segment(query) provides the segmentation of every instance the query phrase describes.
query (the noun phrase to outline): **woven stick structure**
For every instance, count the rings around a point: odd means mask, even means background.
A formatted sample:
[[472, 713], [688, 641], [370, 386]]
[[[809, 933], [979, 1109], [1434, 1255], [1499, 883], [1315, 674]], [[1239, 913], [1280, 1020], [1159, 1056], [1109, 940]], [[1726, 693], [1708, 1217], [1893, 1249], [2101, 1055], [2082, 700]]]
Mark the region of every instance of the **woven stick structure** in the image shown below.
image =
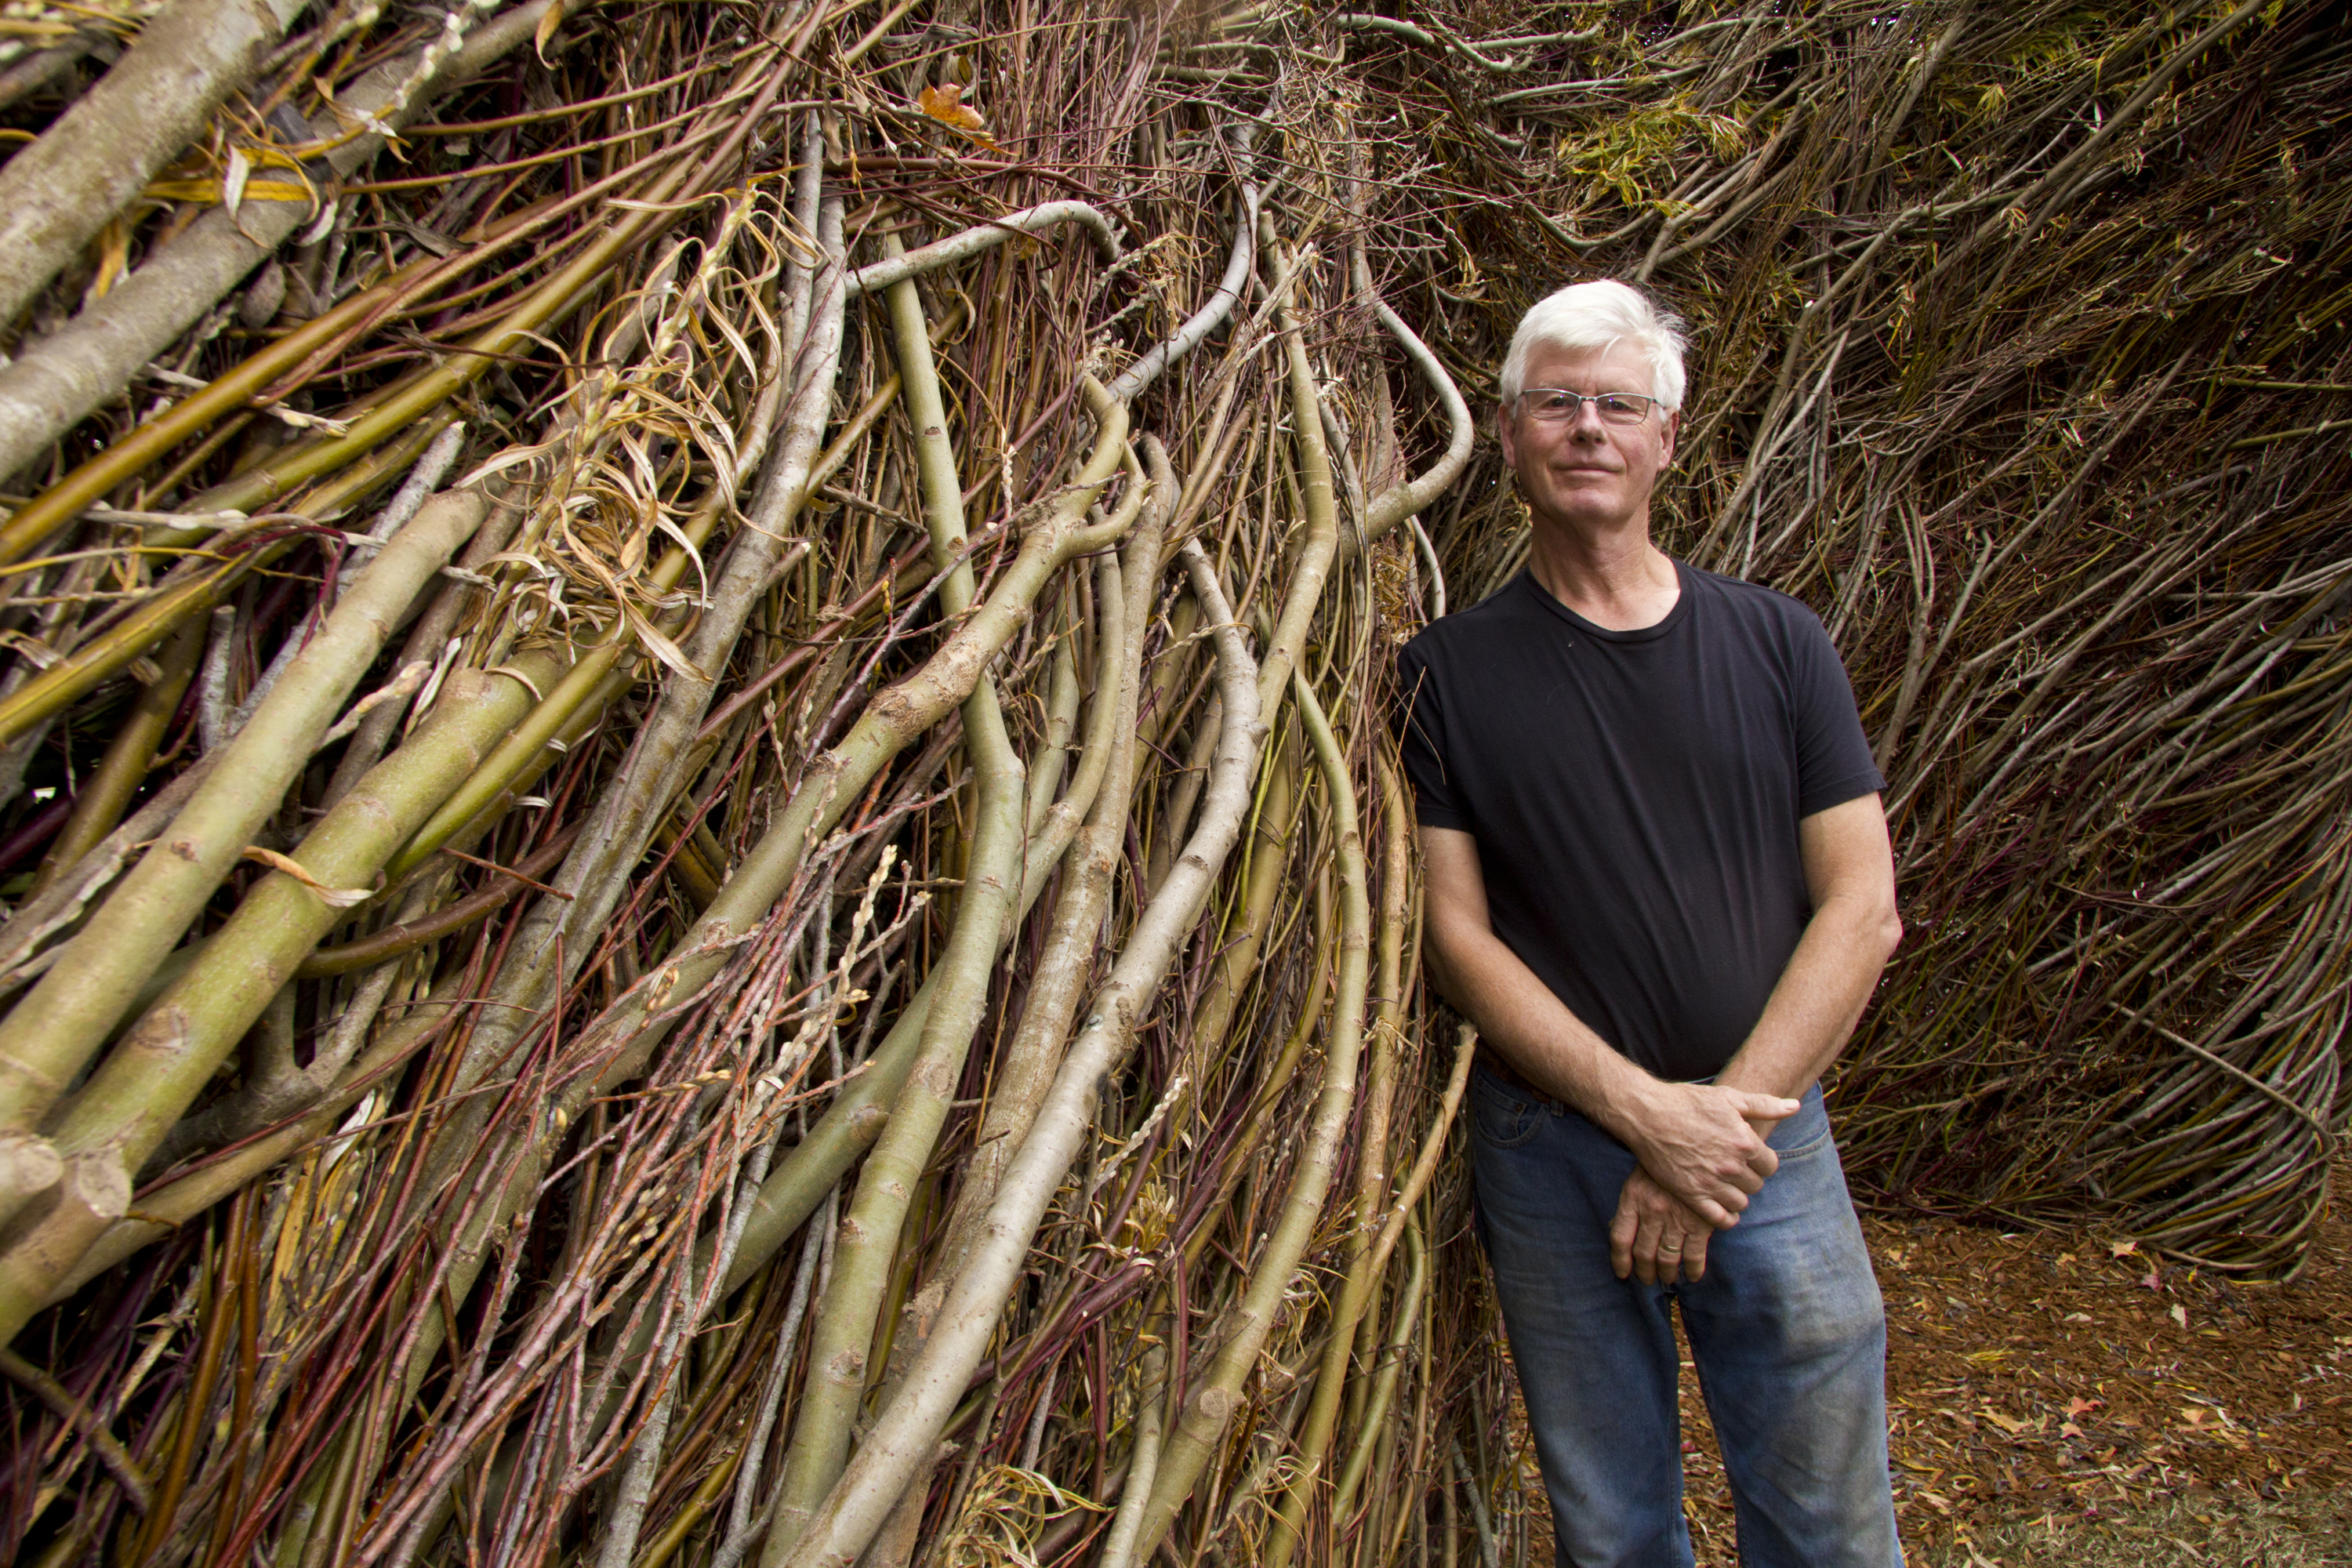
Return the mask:
[[[1692, 395], [1659, 528], [1675, 555], [1796, 594], [1836, 637], [1885, 773], [1909, 937], [1832, 1088], [1851, 1171], [1879, 1199], [2013, 1221], [2091, 1215], [2201, 1266], [2275, 1278], [2298, 1267], [2341, 1133], [2352, 837], [2351, 43], [2328, 6], [1783, 5], [1096, 8], [986, 2], [242, 6], [177, 4], [17, 9], [0, 21], [0, 208], [27, 227], [0, 333], [0, 1310], [9, 1394], [0, 1540], [40, 1564], [901, 1564], [1489, 1562], [1520, 1545], [1497, 1336], [1468, 1221], [1459, 1127], [1471, 1046], [1421, 985], [1410, 804], [1388, 734], [1395, 647], [1518, 569], [1528, 532], [1486, 423], [1502, 348], [1525, 306], [1563, 282], [1616, 275], [1653, 287], [1693, 324]], [[205, 37], [205, 70], [166, 80], [142, 43]]]

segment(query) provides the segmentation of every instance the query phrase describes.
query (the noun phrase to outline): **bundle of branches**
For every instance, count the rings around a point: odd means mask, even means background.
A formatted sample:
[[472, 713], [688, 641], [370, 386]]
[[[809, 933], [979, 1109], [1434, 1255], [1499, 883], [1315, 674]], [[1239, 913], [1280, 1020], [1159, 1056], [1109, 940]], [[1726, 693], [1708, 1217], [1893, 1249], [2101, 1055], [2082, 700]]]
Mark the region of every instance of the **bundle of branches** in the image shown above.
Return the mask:
[[[1908, 939], [1835, 1088], [1851, 1164], [1880, 1190], [1922, 1203], [2021, 1217], [2097, 1211], [2190, 1261], [2270, 1275], [2299, 1265], [2347, 1110], [2341, 1073], [2352, 890], [2347, 596], [2352, 579], [2352, 348], [2344, 269], [2352, 41], [2326, 5], [2120, 6], [1727, 7], [1630, 36], [1590, 12], [1578, 42], [1477, 41], [1485, 33], [1557, 31], [1551, 8], [1349, 24], [1396, 38], [1399, 118], [1417, 159], [1398, 174], [1455, 199], [1389, 215], [1418, 238], [1433, 341], [1474, 396], [1523, 305], [1564, 278], [1615, 274], [1652, 283], [1694, 320], [1696, 354], [1669, 548], [1695, 563], [1772, 584], [1812, 604], [1844, 651], [1889, 789]], [[1524, 552], [1519, 512], [1490, 461], [1433, 529], [1457, 600], [1489, 592]]]
[[2316, 261], [2338, 237], [2344, 48], [2319, 6], [2216, 10], [1517, 6], [1312, 15], [1268, 4], [1175, 16], [881, 3], [317, 9], [178, 0], [28, 31], [0, 193], [2, 582], [1, 816], [0, 1303], [15, 1389], [5, 1530], [27, 1561], [715, 1563], [1423, 1560], [1512, 1549], [1495, 1343], [1448, 1141], [1469, 1057], [1420, 1005], [1408, 818], [1384, 723], [1394, 644], [1517, 567], [1525, 521], [1470, 417], [1518, 310], [1557, 283], [1607, 271], [1657, 283], [1699, 327], [1671, 547], [1808, 597], [1843, 644], [1891, 780], [1913, 941], [1838, 1092], [1859, 1165], [1894, 1191], [2016, 1212], [2120, 1205], [2158, 1243], [2234, 1268], [2291, 1267], [2340, 1121], [2341, 680], [2343, 297]]
[[43, 127], [0, 172], [17, 354], [0, 373], [10, 674], [0, 701], [11, 896], [0, 1040], [0, 1330], [13, 1344], [6, 1535], [26, 1561], [393, 1563], [438, 1559], [839, 1563], [1360, 1551], [1470, 1531], [1501, 1455], [1478, 1305], [1432, 1290], [1462, 1199], [1440, 1156], [1467, 1076], [1468, 1041], [1408, 1027], [1415, 951], [1408, 820], [1384, 721], [1394, 634], [1420, 622], [1423, 577], [1402, 529], [1467, 462], [1470, 412], [1370, 270], [1364, 167], [1297, 167], [1287, 124], [1200, 103], [1156, 28], [845, 5], [318, 14], [180, 0], [78, 98], [22, 100]]

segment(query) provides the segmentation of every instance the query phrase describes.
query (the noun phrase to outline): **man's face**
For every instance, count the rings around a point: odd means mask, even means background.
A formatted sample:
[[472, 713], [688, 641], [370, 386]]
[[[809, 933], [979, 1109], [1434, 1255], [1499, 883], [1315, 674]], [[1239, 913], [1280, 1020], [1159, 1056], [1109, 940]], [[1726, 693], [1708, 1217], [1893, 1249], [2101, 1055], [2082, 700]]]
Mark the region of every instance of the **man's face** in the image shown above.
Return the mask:
[[[1672, 459], [1679, 416], [1654, 407], [1636, 425], [1606, 422], [1593, 404], [1582, 404], [1572, 418], [1550, 422], [1532, 416], [1526, 398], [1501, 414], [1499, 431], [1506, 458], [1517, 476], [1529, 506], [1542, 521], [1584, 533], [1645, 521], [1655, 479]], [[1638, 348], [1621, 343], [1604, 352], [1571, 351], [1538, 343], [1528, 357], [1526, 388], [1558, 388], [1584, 395], [1614, 392], [1651, 395], [1654, 382], [1647, 360]]]

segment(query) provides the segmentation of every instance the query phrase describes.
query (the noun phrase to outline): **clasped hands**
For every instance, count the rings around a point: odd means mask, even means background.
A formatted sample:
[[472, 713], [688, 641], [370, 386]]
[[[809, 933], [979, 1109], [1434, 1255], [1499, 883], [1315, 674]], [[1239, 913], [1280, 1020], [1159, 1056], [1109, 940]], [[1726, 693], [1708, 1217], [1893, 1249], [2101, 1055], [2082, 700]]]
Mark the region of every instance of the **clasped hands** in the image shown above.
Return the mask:
[[1658, 1082], [1639, 1108], [1627, 1116], [1621, 1134], [1640, 1162], [1624, 1184], [1610, 1230], [1612, 1266], [1619, 1278], [1636, 1277], [1645, 1285], [1703, 1277], [1708, 1243], [1714, 1231], [1730, 1227], [1778, 1164], [1778, 1156], [1764, 1141], [1771, 1128], [1801, 1109], [1794, 1100], [1709, 1084]]

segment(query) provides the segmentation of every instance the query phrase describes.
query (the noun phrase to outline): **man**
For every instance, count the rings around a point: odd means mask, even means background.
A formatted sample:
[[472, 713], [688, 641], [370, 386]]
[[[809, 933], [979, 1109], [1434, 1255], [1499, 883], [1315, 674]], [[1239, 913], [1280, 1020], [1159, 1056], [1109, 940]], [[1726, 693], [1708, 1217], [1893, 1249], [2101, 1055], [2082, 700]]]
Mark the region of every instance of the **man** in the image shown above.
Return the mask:
[[1529, 310], [1502, 372], [1500, 439], [1532, 516], [1528, 569], [1484, 604], [1430, 626], [1402, 655], [1404, 759], [1417, 791], [1432, 977], [1483, 1036], [1471, 1117], [1479, 1218], [1551, 1502], [1561, 1564], [1685, 1565], [1694, 1559], [1683, 1519], [1673, 1305], [1679, 1308], [1735, 1494], [1742, 1562], [1780, 1568], [1899, 1565], [1885, 1453], [1884, 1312], [1815, 1081], [1848, 1037], [1901, 933], [1877, 773], [1844, 672], [1819, 620], [1792, 598], [1672, 561], [1649, 537], [1652, 489], [1673, 458], [1685, 380], [1679, 324], [1623, 283], [1564, 288]]

